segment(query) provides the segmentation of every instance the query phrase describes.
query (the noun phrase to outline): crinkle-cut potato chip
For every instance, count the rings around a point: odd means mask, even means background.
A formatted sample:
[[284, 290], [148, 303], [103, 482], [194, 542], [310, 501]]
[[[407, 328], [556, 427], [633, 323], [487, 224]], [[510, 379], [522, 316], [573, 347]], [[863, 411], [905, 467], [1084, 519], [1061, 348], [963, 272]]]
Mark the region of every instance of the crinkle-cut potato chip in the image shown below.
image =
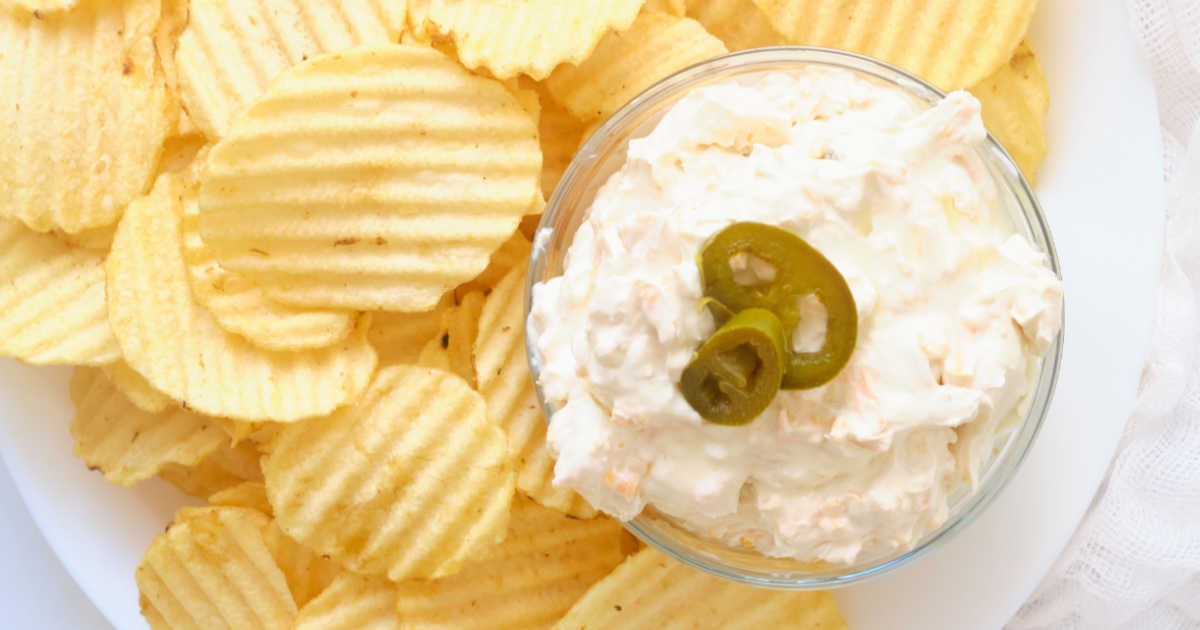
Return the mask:
[[143, 377], [126, 363], [120, 360], [100, 367], [111, 383], [136, 407], [145, 412], [153, 414], [178, 406], [178, 402], [155, 388]]
[[368, 310], [422, 311], [431, 309], [446, 291], [483, 271], [491, 253], [510, 236], [536, 196], [541, 157], [535, 122], [501, 82], [472, 74], [444, 55], [425, 46], [395, 45], [355, 49], [310, 60], [282, 74], [209, 154], [200, 195], [200, 234], [226, 268], [248, 275], [272, 298], [293, 305]]
[[611, 519], [580, 520], [540, 506], [528, 499], [519, 497], [514, 500], [508, 534], [494, 554], [483, 561], [467, 565], [458, 574], [434, 580], [406, 580], [396, 584], [396, 607], [403, 628], [415, 630], [449, 630], [466, 627], [476, 630], [531, 630], [550, 627], [596, 582], [612, 571], [624, 558], [621, 525]]
[[544, 197], [549, 200], [559, 180], [580, 146], [586, 125], [560, 105], [544, 89], [538, 89], [542, 100], [539, 124], [539, 138], [543, 155], [543, 164], [541, 176], [541, 189]]
[[1035, 183], [1037, 169], [1047, 153], [1044, 125], [1049, 109], [1049, 89], [1047, 79], [1030, 44], [1023, 40], [1010, 62], [969, 90], [980, 100], [983, 121], [988, 129], [1010, 153], [1030, 183]]
[[195, 183], [197, 173], [206, 153], [207, 140], [199, 131], [186, 134], [177, 135], [167, 138], [164, 144], [164, 152], [159, 167], [160, 173], [175, 173], [180, 175], [185, 183]]
[[431, 36], [430, 32], [432, 27], [428, 20], [431, 0], [407, 0], [407, 14], [406, 18], [408, 29], [404, 34], [404, 38], [410, 36], [423, 43], [429, 43]]
[[225, 442], [215, 451], [194, 465], [167, 464], [159, 471], [158, 475], [184, 493], [199, 498], [206, 499], [215, 494], [249, 481], [264, 481], [260, 463], [261, 455], [253, 442], [246, 441], [235, 445]]
[[418, 359], [418, 365], [440, 369], [456, 374], [474, 388], [476, 384], [473, 350], [478, 330], [479, 319], [485, 300], [483, 292], [479, 290], [473, 290], [465, 293], [452, 307], [442, 310], [442, 316], [439, 328], [433, 339], [429, 340]]
[[330, 554], [352, 570], [363, 573], [385, 573], [393, 580], [415, 577], [440, 577], [457, 571], [462, 564], [488, 551], [504, 538], [514, 486], [512, 467], [506, 455], [504, 432], [488, 419], [483, 401], [461, 378], [448, 373], [415, 366], [393, 366], [380, 370], [360, 400], [329, 415], [282, 428], [263, 463], [268, 495], [281, 528], [298, 541], [322, 554]]
[[92, 228], [75, 233], [67, 233], [55, 228], [50, 232], [72, 247], [91, 250], [102, 253], [107, 253], [111, 247], [111, 243], [118, 225], [114, 224], [96, 228]]
[[754, 0], [766, 15], [771, 24], [793, 44], [841, 49], [871, 56], [909, 71], [948, 91], [973, 85], [1001, 67], [1012, 55], [1027, 30], [1038, 0], [1008, 0], [1001, 2], [982, 0], [909, 0], [903, 3], [892, 0]]
[[343, 50], [366, 44], [384, 44], [396, 42], [404, 28], [406, 3], [398, 0], [191, 0], [189, 23], [179, 40], [175, 59], [179, 74], [182, 100], [193, 120], [210, 138], [217, 139], [229, 133], [233, 119], [264, 93], [274, 78], [292, 66], [325, 53]]
[[[294, 600], [298, 606], [303, 606], [317, 596], [339, 575], [346, 571], [341, 565], [328, 557], [324, 557], [297, 542], [282, 531], [277, 522], [273, 520], [265, 535], [267, 545], [281, 570], [283, 571]], [[269, 505], [266, 513], [270, 514]]]
[[260, 348], [279, 351], [293, 351], [327, 347], [344, 340], [354, 328], [359, 313], [343, 310], [298, 308], [278, 303], [267, 297], [259, 286], [244, 276], [224, 268], [199, 236], [198, 229], [199, 210], [195, 197], [189, 194], [184, 199], [182, 224], [184, 252], [193, 294], [197, 302], [206, 308], [221, 327], [244, 338]]
[[[530, 255], [532, 245], [530, 240], [518, 229], [513, 235], [492, 254], [488, 265], [480, 275], [468, 282], [456, 288], [455, 292], [460, 302], [463, 296], [472, 291], [489, 292], [514, 268], [526, 262]], [[539, 215], [526, 215], [526, 217], [535, 216]]]
[[157, 536], [143, 556], [135, 574], [140, 594], [143, 614], [153, 630], [293, 630], [298, 608], [288, 589], [285, 577], [270, 553], [264, 536], [271, 523], [268, 517], [254, 510], [234, 507], [182, 508], [166, 532]]
[[265, 485], [260, 481], [247, 481], [214, 493], [208, 497], [208, 503], [213, 506], [240, 507], [254, 509], [272, 517], [271, 509], [266, 494]]
[[71, 233], [114, 224], [127, 204], [150, 187], [165, 136], [175, 127], [177, 109], [155, 57], [153, 35], [159, 21], [161, 0], [90, 1], [72, 10], [51, 12], [34, 17], [32, 13], [0, 11], [0, 108], [0, 216], [20, 220], [33, 229], [44, 232], [56, 228]]
[[0, 9], [4, 9], [16, 11], [25, 11], [30, 13], [37, 11], [39, 15], [48, 12], [70, 10], [79, 5], [80, 0], [0, 0]]
[[159, 413], [150, 413], [138, 408], [98, 368], [78, 367], [71, 380], [70, 391], [76, 410], [70, 425], [70, 431], [75, 441], [74, 453], [92, 469], [99, 470], [110, 483], [128, 487], [154, 476], [167, 464], [193, 465], [229, 442], [228, 436], [209, 418], [176, 407]]
[[784, 45], [788, 42], [772, 25], [765, 15], [752, 0], [687, 0], [687, 15], [701, 23], [705, 29], [722, 41], [730, 51], [761, 47]]
[[480, 316], [474, 351], [479, 391], [486, 402], [489, 416], [501, 425], [507, 435], [510, 454], [516, 464], [518, 489], [541, 504], [580, 518], [590, 518], [597, 515], [597, 510], [575, 492], [554, 487], [552, 483], [555, 462], [546, 444], [546, 423], [528, 367], [524, 342], [524, 296], [527, 265], [523, 264], [513, 268], [490, 294]]
[[555, 630], [577, 630], [607, 628], [620, 628], [624, 630], [688, 630], [696, 628], [720, 628], [724, 630], [844, 630], [846, 626], [831, 595], [824, 591], [773, 591], [721, 579], [690, 568], [649, 547], [630, 557], [613, 572], [593, 586], [554, 627]]
[[443, 345], [443, 334], [439, 333], [435, 337], [426, 342], [415, 362], [415, 365], [455, 374], [461, 378], [467, 378], [461, 373], [456, 373], [453, 368], [448, 349], [448, 336], [444, 337], [446, 345]]
[[585, 121], [607, 118], [639, 93], [661, 79], [692, 64], [727, 53], [726, 45], [710, 34], [697, 21], [654, 11], [646, 11], [641, 13], [628, 30], [609, 34], [602, 39], [591, 57], [577, 65], [566, 65], [556, 69], [545, 82], [546, 88], [556, 100], [575, 116]]
[[376, 350], [380, 367], [390, 365], [416, 363], [427, 342], [434, 339], [441, 329], [443, 310], [454, 306], [454, 292], [447, 292], [433, 310], [415, 313], [382, 311], [373, 313], [371, 325], [368, 331], [368, 340]]
[[506, 79], [523, 73], [537, 80], [545, 79], [560, 63], [580, 64], [591, 54], [602, 37], [611, 30], [624, 30], [633, 22], [645, 0], [575, 0], [568, 2], [557, 0], [428, 0], [425, 29], [451, 38], [456, 45], [459, 59], [468, 68], [486, 68], [495, 78]]
[[412, 626], [401, 624], [396, 611], [396, 588], [393, 583], [383, 578], [343, 572], [318, 596], [300, 609], [295, 630], [401, 630]]
[[642, 10], [652, 10], [667, 13], [678, 16], [685, 16], [687, 2], [684, 0], [646, 0]]
[[220, 327], [211, 314], [193, 299], [182, 249], [181, 214], [183, 188], [174, 175], [163, 175], [156, 184], [151, 194], [129, 205], [106, 264], [110, 319], [127, 363], [156, 388], [203, 414], [242, 420], [267, 420], [287, 422], [324, 414], [356, 398], [366, 386], [376, 365], [375, 353], [365, 339], [370, 316], [361, 317], [353, 332], [343, 341], [326, 348], [293, 352], [265, 351]]
[[98, 365], [121, 359], [121, 352], [109, 323], [106, 303], [103, 254], [96, 251], [72, 247], [53, 235], [34, 232], [15, 220], [0, 219], [0, 356], [14, 357], [31, 364], [75, 364]]

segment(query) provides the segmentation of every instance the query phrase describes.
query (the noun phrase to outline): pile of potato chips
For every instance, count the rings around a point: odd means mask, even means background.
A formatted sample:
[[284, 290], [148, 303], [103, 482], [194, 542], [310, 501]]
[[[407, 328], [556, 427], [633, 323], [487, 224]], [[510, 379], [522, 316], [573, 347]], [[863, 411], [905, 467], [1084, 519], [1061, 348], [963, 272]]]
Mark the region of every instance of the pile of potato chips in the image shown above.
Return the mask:
[[781, 44], [822, 45], [875, 55], [950, 89], [968, 88], [982, 100], [985, 121], [1032, 180], [1045, 151], [1046, 80], [1024, 35], [1037, 0], [959, 3], [949, 0], [383, 0], [0, 0], [0, 353], [33, 364], [76, 364], [70, 394], [78, 410], [70, 425], [78, 457], [113, 483], [128, 486], [158, 475], [209, 505], [183, 509], [147, 550], [136, 573], [143, 613], [153, 628], [357, 628], [843, 628], [829, 594], [760, 591], [699, 574], [636, 542], [577, 495], [554, 487], [544, 421], [523, 353], [523, 301], [530, 226], [587, 132], [643, 89], [684, 67], [733, 50]]

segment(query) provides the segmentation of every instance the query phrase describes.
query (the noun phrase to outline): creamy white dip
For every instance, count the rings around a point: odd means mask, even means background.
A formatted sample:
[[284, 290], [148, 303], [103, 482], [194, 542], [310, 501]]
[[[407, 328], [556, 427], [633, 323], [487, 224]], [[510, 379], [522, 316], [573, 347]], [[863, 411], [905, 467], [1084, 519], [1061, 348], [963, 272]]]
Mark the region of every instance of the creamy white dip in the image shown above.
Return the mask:
[[[1062, 288], [1043, 255], [1015, 230], [975, 149], [985, 136], [977, 101], [965, 92], [954, 92], [931, 109], [894, 89], [847, 71], [814, 69], [741, 79], [697, 89], [678, 102], [647, 137], [630, 142], [625, 163], [600, 189], [566, 255], [563, 275], [535, 286], [528, 332], [541, 356], [540, 386], [557, 411], [550, 420], [549, 443], [557, 458], [554, 484], [578, 491], [597, 508], [628, 521], [649, 504], [698, 533], [773, 556], [846, 563], [862, 556], [908, 548], [947, 519], [950, 492], [975, 483], [1001, 433], [1013, 427], [1041, 356], [1060, 330]], [[781, 393], [754, 422], [737, 428], [704, 422], [677, 389], [681, 373], [699, 344], [714, 331], [714, 320], [704, 307], [696, 255], [708, 237], [736, 220], [774, 224], [801, 236], [833, 262], [849, 283], [859, 310], [859, 338], [849, 365], [827, 386]], [[798, 351], [819, 346], [825, 328], [819, 323], [791, 335]]]

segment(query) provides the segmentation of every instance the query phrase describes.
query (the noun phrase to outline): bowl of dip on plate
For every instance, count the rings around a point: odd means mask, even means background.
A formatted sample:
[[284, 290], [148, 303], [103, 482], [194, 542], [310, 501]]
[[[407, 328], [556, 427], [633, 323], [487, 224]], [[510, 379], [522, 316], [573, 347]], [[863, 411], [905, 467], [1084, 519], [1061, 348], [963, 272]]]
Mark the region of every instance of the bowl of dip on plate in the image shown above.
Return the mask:
[[[1011, 478], [1039, 430], [1053, 392], [1062, 348], [1062, 284], [1053, 242], [1035, 197], [1014, 162], [982, 125], [978, 102], [965, 91], [946, 94], [892, 66], [856, 54], [814, 48], [784, 47], [741, 51], [679, 71], [636, 97], [586, 140], [552, 195], [536, 236], [529, 276], [526, 341], [533, 377], [547, 417], [557, 486], [574, 490], [649, 544], [687, 564], [722, 577], [774, 588], [824, 588], [849, 584], [895, 569], [936, 547], [979, 515]], [[835, 267], [852, 294], [857, 326], [852, 354], [831, 380], [802, 389], [781, 389], [753, 420], [733, 427], [704, 419], [680, 388], [681, 375], [721, 325], [719, 310], [711, 307], [698, 257], [715, 234], [737, 223], [763, 223], [800, 238]], [[796, 296], [800, 320], [783, 333], [787, 353], [820, 350], [833, 318], [819, 298]], [[729, 259], [736, 272], [771, 280], [777, 269], [746, 251]]]

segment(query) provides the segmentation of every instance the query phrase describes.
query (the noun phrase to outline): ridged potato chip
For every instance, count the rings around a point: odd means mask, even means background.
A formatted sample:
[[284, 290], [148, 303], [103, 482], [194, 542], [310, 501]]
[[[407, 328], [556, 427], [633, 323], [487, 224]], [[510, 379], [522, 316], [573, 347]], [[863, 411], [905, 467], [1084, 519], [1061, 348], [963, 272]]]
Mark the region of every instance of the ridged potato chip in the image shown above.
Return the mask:
[[159, 413], [150, 413], [138, 408], [97, 368], [79, 367], [75, 371], [69, 388], [76, 410], [69, 429], [75, 441], [74, 453], [90, 467], [100, 471], [110, 483], [128, 487], [154, 476], [167, 464], [193, 465], [229, 442], [228, 436], [209, 418], [176, 407]]
[[575, 155], [582, 141], [585, 124], [556, 102], [543, 87], [539, 92], [542, 102], [539, 124], [539, 138], [543, 155], [543, 164], [541, 176], [541, 188], [544, 198], [549, 199], [565, 170]]
[[622, 546], [622, 526], [610, 519], [577, 520], [519, 497], [514, 502], [507, 536], [495, 553], [486, 560], [465, 566], [459, 574], [435, 580], [406, 580], [395, 585], [401, 627], [407, 630], [449, 630], [468, 627], [474, 630], [531, 630], [550, 627], [596, 582], [613, 570], [625, 557]]
[[181, 85], [181, 97], [193, 121], [211, 138], [218, 139], [229, 133], [233, 119], [264, 93], [271, 80], [290, 67], [324, 53], [348, 49], [359, 45], [397, 42], [404, 27], [406, 2], [397, 0], [254, 0], [235, 2], [224, 0], [191, 0], [190, 20], [179, 41], [176, 59]]
[[116, 231], [116, 224], [96, 228], [92, 228], [75, 233], [67, 233], [55, 228], [49, 232], [73, 247], [87, 249], [103, 253], [107, 253], [111, 247], [111, 243]]
[[433, 310], [415, 313], [382, 311], [374, 313], [368, 335], [368, 339], [377, 352], [380, 367], [391, 365], [416, 363], [427, 343], [435, 338], [441, 329], [444, 309], [454, 307], [454, 292], [447, 292]]
[[0, 356], [14, 357], [31, 364], [75, 364], [100, 365], [121, 359], [121, 352], [109, 323], [105, 295], [103, 254], [92, 250], [72, 247], [53, 235], [36, 233], [16, 221], [0, 218]]
[[282, 428], [263, 463], [268, 496], [282, 530], [319, 553], [330, 554], [353, 570], [365, 573], [385, 573], [392, 579], [446, 576], [502, 540], [507, 526], [514, 483], [503, 432], [487, 418], [483, 401], [459, 376], [415, 366], [392, 366], [379, 371], [370, 387], [357, 402], [330, 415]]
[[366, 386], [377, 361], [365, 337], [369, 317], [364, 316], [346, 340], [327, 348], [294, 352], [265, 351], [220, 327], [209, 313], [192, 296], [182, 250], [181, 211], [183, 188], [174, 175], [163, 175], [150, 195], [129, 205], [106, 264], [110, 319], [127, 363], [156, 388], [203, 414], [242, 420], [268, 420], [286, 422], [324, 414], [354, 399]]
[[730, 51], [761, 47], [784, 45], [788, 42], [772, 25], [765, 15], [752, 0], [687, 0], [687, 16], [697, 20], [704, 28], [723, 42]]
[[505, 79], [524, 74], [538, 80], [546, 78], [559, 63], [580, 64], [591, 54], [602, 37], [611, 30], [624, 30], [633, 22], [645, 0], [575, 0], [567, 3], [556, 0], [429, 0], [423, 10], [426, 21], [422, 28], [451, 38], [455, 43], [460, 61], [469, 68], [485, 68], [495, 77]]
[[322, 592], [339, 575], [346, 571], [341, 565], [328, 557], [324, 557], [297, 542], [282, 531], [277, 522], [273, 521], [265, 534], [266, 543], [278, 565], [284, 573], [289, 588], [297, 605], [302, 607]]
[[726, 45], [710, 34], [697, 21], [654, 11], [646, 11], [641, 13], [627, 31], [611, 33], [603, 38], [592, 55], [580, 64], [563, 66], [555, 70], [544, 84], [554, 98], [576, 117], [585, 121], [607, 118], [644, 89], [675, 72], [698, 62], [727, 53]]
[[253, 442], [247, 441], [234, 445], [225, 442], [215, 451], [194, 465], [168, 464], [162, 467], [157, 475], [188, 495], [205, 499], [213, 495], [248, 482], [262, 482], [263, 478], [260, 461], [262, 456]]
[[178, 402], [155, 388], [138, 373], [130, 367], [123, 361], [117, 361], [100, 367], [104, 374], [115, 387], [135, 406], [142, 411], [150, 413], [158, 413], [178, 406]]
[[754, 0], [775, 28], [793, 44], [842, 49], [871, 56], [914, 73], [946, 91], [968, 87], [984, 79], [1010, 59], [1027, 30], [1038, 0], [981, 1], [939, 0], [911, 0], [904, 2], [889, 0]]
[[354, 50], [313, 59], [284, 73], [209, 154], [200, 194], [200, 234], [226, 268], [248, 275], [273, 299], [294, 305], [369, 310], [423, 311], [431, 309], [446, 291], [478, 274], [486, 267], [490, 254], [510, 236], [536, 196], [541, 159], [535, 122], [501, 82], [473, 75], [442, 54], [426, 46], [396, 45]]
[[1023, 41], [1010, 61], [970, 90], [980, 101], [983, 121], [988, 129], [1010, 153], [1030, 183], [1036, 183], [1037, 168], [1046, 156], [1047, 150], [1044, 126], [1049, 109], [1049, 85], [1030, 43]]
[[524, 345], [524, 295], [527, 266], [522, 264], [511, 271], [490, 294], [479, 318], [478, 331], [474, 352], [480, 392], [486, 402], [489, 416], [503, 427], [507, 435], [510, 454], [517, 465], [517, 488], [543, 505], [580, 518], [590, 518], [598, 515], [596, 510], [574, 491], [556, 488], [552, 485], [554, 460], [546, 445], [546, 422], [529, 371]]
[[[532, 244], [519, 230], [514, 232], [504, 244], [492, 254], [488, 266], [474, 279], [456, 288], [455, 292], [460, 302], [467, 293], [474, 291], [488, 293], [498, 285], [501, 280], [514, 268], [526, 262], [530, 256]], [[529, 216], [541, 216], [539, 215], [525, 215]]]
[[295, 630], [401, 630], [402, 626], [396, 612], [396, 589], [394, 584], [386, 579], [343, 572], [318, 596], [300, 609]]
[[254, 510], [232, 507], [182, 508], [171, 526], [156, 538], [145, 553], [136, 571], [136, 579], [141, 597], [143, 615], [154, 630], [246, 630], [292, 630], [298, 611], [282, 572], [269, 552], [264, 535], [270, 524], [268, 517]]
[[673, 14], [671, 15], [682, 16], [686, 13], [686, 0], [646, 0], [642, 10], [653, 10]]
[[19, 219], [34, 230], [46, 232], [56, 227], [71, 234], [117, 222], [126, 204], [148, 189], [166, 136], [175, 126], [177, 109], [155, 57], [153, 35], [159, 22], [161, 0], [126, 0], [122, 2], [92, 0], [69, 11], [38, 12], [0, 11], [0, 110], [0, 217]]
[[486, 299], [482, 291], [474, 290], [457, 299], [457, 303], [454, 307], [443, 312], [442, 325], [433, 342], [446, 351], [448, 361], [449, 371], [463, 378], [472, 388], [476, 388], [476, 378], [474, 362], [474, 347], [478, 331], [480, 314]]
[[213, 506], [240, 507], [254, 509], [269, 516], [273, 515], [266, 494], [265, 485], [260, 481], [246, 481], [211, 494], [208, 498], [208, 503]]
[[688, 630], [696, 628], [720, 628], [724, 630], [844, 630], [846, 626], [831, 595], [823, 591], [775, 591], [724, 580], [690, 568], [652, 549], [644, 549], [628, 559], [609, 575], [594, 585], [555, 626], [554, 630], [579, 630], [605, 628], [621, 628], [625, 630]]
[[80, 0], [0, 0], [0, 9], [5, 9], [17, 11], [26, 11], [31, 13], [37, 11], [39, 15], [45, 12], [68, 10], [75, 8], [79, 3]]
[[244, 338], [255, 345], [269, 350], [290, 351], [327, 347], [345, 339], [354, 328], [359, 313], [341, 310], [297, 308], [281, 304], [269, 299], [258, 285], [242, 275], [223, 268], [200, 237], [198, 231], [198, 204], [193, 196], [189, 195], [184, 198], [182, 226], [184, 259], [187, 264], [192, 292], [197, 302], [206, 308], [221, 327]]

